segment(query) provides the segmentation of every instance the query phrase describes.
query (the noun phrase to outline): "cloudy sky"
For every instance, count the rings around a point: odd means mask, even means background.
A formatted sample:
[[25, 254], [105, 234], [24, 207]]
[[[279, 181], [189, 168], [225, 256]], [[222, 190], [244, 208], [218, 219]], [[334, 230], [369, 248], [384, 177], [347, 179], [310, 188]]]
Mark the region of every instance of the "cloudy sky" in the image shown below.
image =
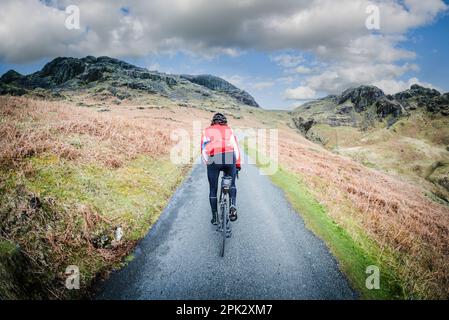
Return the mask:
[[[330, 94], [340, 93], [344, 89], [362, 84], [375, 84], [388, 93], [404, 90], [415, 82], [449, 92], [449, 2], [441, 0], [337, 0], [226, 0], [217, 1], [209, 0], [111, 0], [107, 1], [69, 0], [1, 0], [0, 5], [0, 75], [12, 68], [25, 74], [39, 70], [48, 60], [58, 56], [106, 55], [123, 59], [137, 65], [169, 73], [214, 74], [222, 77], [251, 93], [264, 108], [290, 108], [305, 101]], [[74, 4], [80, 9], [80, 29], [66, 29], [66, 7]], [[367, 29], [366, 22], [374, 23], [373, 4], [379, 10], [379, 29]]]

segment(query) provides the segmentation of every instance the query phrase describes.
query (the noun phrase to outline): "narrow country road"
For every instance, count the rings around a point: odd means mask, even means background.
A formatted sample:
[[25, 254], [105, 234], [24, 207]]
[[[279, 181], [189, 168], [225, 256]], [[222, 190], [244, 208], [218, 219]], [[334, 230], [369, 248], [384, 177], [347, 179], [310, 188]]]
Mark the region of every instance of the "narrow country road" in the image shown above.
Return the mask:
[[350, 287], [347, 281], [338, 268], [336, 261], [322, 241], [305, 228], [303, 221], [286, 200], [282, 191], [271, 183], [269, 177], [260, 175], [257, 167], [253, 165], [245, 165], [237, 182], [238, 196], [239, 219], [233, 223], [233, 235], [227, 242], [225, 257], [219, 257], [219, 234], [210, 223], [210, 211], [208, 199], [208, 186], [205, 167], [201, 165], [195, 165], [190, 176], [176, 192], [161, 217], [135, 251], [135, 258], [127, 267], [115, 273], [98, 288], [97, 299], [354, 299], [358, 296]]

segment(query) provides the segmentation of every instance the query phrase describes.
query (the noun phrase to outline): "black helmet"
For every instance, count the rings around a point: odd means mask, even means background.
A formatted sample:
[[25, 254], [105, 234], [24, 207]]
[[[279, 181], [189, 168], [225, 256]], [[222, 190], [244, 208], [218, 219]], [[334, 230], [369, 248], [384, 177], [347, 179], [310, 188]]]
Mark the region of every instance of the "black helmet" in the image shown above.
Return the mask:
[[221, 113], [216, 113], [213, 117], [211, 123], [211, 125], [218, 124], [223, 125], [227, 124], [227, 118]]

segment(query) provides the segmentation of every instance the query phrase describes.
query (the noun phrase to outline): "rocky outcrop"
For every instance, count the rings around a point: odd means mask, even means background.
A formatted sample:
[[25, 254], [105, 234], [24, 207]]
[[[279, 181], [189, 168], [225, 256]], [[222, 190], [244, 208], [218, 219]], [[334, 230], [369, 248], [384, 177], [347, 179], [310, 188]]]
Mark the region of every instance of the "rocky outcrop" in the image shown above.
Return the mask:
[[345, 91], [339, 96], [338, 100], [338, 104], [342, 104], [349, 100], [353, 103], [357, 112], [361, 112], [366, 110], [369, 106], [376, 102], [381, 98], [385, 96], [382, 90], [374, 86], [360, 86], [360, 87], [349, 89]]
[[429, 181], [435, 184], [437, 187], [442, 188], [438, 193], [438, 197], [445, 200], [449, 204], [449, 161], [441, 160], [435, 162], [430, 166], [425, 174], [425, 178]]
[[401, 104], [401, 103], [395, 100], [392, 100], [384, 96], [383, 96], [375, 102], [376, 110], [376, 112], [379, 118], [385, 118], [389, 115], [391, 115], [396, 118], [400, 117], [401, 115], [406, 114], [406, 110], [405, 109]]
[[409, 89], [395, 94], [394, 97], [397, 100], [402, 101], [406, 101], [409, 99], [417, 97], [423, 98], [424, 97], [431, 99], [431, 98], [440, 96], [441, 95], [437, 90], [423, 87], [417, 84], [413, 84]]
[[215, 76], [209, 75], [200, 75], [196, 76], [188, 75], [181, 75], [181, 77], [199, 85], [203, 86], [210, 89], [214, 91], [218, 91], [226, 93], [230, 95], [239, 101], [245, 104], [250, 106], [259, 107], [259, 106], [252, 96], [245, 91], [239, 89], [230, 83], [223, 79]]
[[367, 129], [375, 125], [376, 121], [386, 121], [388, 127], [394, 124], [400, 117], [408, 115], [415, 110], [421, 109], [436, 115], [449, 116], [449, 93], [442, 94], [434, 89], [427, 88], [414, 84], [409, 89], [393, 95], [385, 95], [382, 90], [374, 86], [362, 86], [345, 90], [342, 94], [334, 96], [330, 96], [307, 103], [299, 107], [292, 112], [294, 123], [302, 127], [305, 121], [315, 120], [313, 124], [320, 123], [327, 124], [333, 126], [353, 126], [363, 129]]
[[61, 84], [70, 80], [81, 74], [85, 71], [86, 67], [86, 63], [81, 60], [73, 58], [57, 58], [45, 65], [40, 74], [41, 77], [51, 77], [52, 81], [56, 84]]
[[98, 87], [114, 87], [134, 90], [151, 94], [158, 94], [169, 98], [181, 100], [188, 100], [192, 98], [201, 99], [207, 98], [212, 99], [216, 98], [214, 94], [228, 97], [238, 103], [254, 107], [260, 107], [251, 95], [218, 77], [207, 75], [194, 76], [190, 75], [178, 75], [166, 74], [141, 68], [120, 60], [108, 57], [98, 57], [88, 56], [80, 59], [63, 57], [57, 58], [46, 64], [41, 71], [25, 76], [11, 70], [4, 74], [0, 79], [0, 94], [22, 95], [39, 88], [51, 91], [54, 94], [64, 90], [70, 90], [75, 91]]
[[434, 89], [424, 87], [414, 84], [407, 90], [391, 95], [385, 95], [382, 90], [374, 86], [362, 86], [344, 91], [340, 96], [337, 96], [337, 106], [349, 101], [353, 103], [356, 112], [361, 113], [369, 109], [370, 106], [374, 105], [377, 114], [379, 118], [384, 118], [390, 116], [398, 117], [407, 114], [407, 110], [414, 110], [418, 108], [425, 108], [428, 112], [437, 113], [441, 112], [444, 116], [449, 110], [449, 93], [443, 94]]
[[220, 78], [210, 75], [200, 75], [196, 76], [190, 75], [181, 75], [181, 77], [195, 83], [216, 91], [231, 91], [237, 89], [237, 88], [228, 82]]
[[437, 98], [437, 102], [438, 100], [438, 110], [445, 116], [449, 116], [449, 93], [446, 93]]
[[435, 113], [440, 113], [445, 116], [449, 116], [449, 93], [442, 94], [438, 91], [434, 89], [426, 88], [416, 84], [413, 84], [410, 89], [398, 93], [394, 95], [395, 99], [405, 104], [405, 107], [413, 110], [417, 108], [425, 108], [428, 112]]
[[296, 128], [304, 135], [306, 135], [311, 128], [316, 124], [315, 120], [311, 119], [312, 120], [306, 120], [303, 118], [299, 116], [295, 117], [293, 117], [293, 121]]

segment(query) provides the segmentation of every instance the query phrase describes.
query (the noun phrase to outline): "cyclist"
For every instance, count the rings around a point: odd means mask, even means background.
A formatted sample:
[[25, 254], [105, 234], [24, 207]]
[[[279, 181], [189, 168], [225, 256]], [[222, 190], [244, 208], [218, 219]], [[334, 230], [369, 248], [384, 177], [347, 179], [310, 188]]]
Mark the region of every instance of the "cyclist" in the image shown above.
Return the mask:
[[230, 197], [231, 201], [229, 219], [233, 221], [237, 220], [236, 195], [236, 188], [235, 184], [236, 172], [241, 170], [240, 156], [240, 152], [237, 140], [232, 129], [228, 126], [226, 117], [221, 113], [216, 113], [213, 117], [210, 126], [203, 131], [201, 141], [201, 151], [204, 162], [207, 164], [207, 174], [210, 188], [209, 197], [212, 214], [211, 224], [217, 225], [217, 202], [218, 180], [221, 170], [224, 174], [232, 177], [232, 181], [230, 189]]

